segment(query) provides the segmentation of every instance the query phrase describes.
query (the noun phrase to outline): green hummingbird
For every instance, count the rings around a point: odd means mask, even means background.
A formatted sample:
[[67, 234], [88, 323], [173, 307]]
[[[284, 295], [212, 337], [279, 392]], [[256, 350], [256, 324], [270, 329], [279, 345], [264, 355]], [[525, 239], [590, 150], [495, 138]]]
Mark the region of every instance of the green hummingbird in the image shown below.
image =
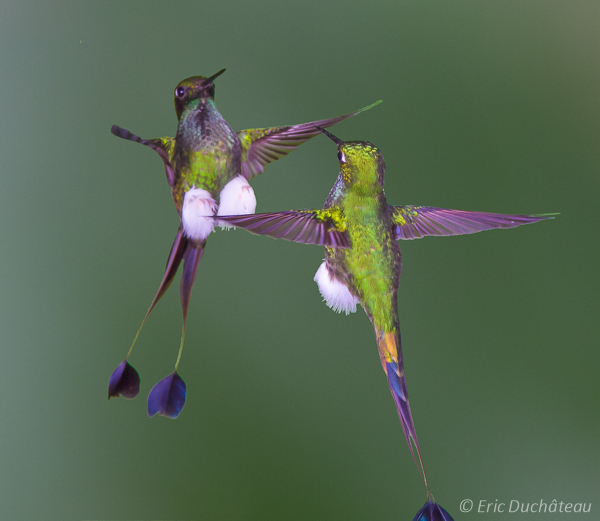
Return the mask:
[[[135, 397], [139, 390], [139, 376], [127, 361], [139, 334], [149, 314], [168, 289], [182, 261], [183, 269], [180, 286], [180, 297], [183, 319], [180, 347], [174, 372], [167, 379], [179, 379], [177, 372], [183, 345], [190, 298], [198, 266], [203, 254], [208, 237], [216, 224], [211, 216], [247, 214], [254, 212], [256, 205], [254, 192], [248, 181], [263, 172], [266, 165], [286, 155], [320, 132], [314, 126], [328, 127], [370, 108], [381, 101], [351, 113], [325, 120], [296, 125], [253, 129], [234, 132], [218, 110], [214, 100], [215, 91], [214, 80], [226, 70], [222, 69], [211, 77], [196, 76], [185, 79], [176, 86], [174, 94], [175, 109], [178, 120], [176, 136], [153, 139], [143, 139], [114, 124], [111, 131], [115, 136], [140, 143], [156, 151], [164, 162], [167, 179], [180, 222], [169, 256], [162, 281], [136, 335], [125, 360], [113, 373], [109, 382], [109, 397], [122, 395], [127, 398]], [[186, 398], [180, 396], [177, 402], [181, 406], [156, 405], [150, 397], [148, 411], [151, 416], [157, 412], [175, 418], [179, 413]], [[185, 394], [185, 385], [181, 379], [180, 386]], [[163, 385], [172, 388], [170, 380]]]
[[[552, 217], [548, 215], [528, 216], [461, 211], [422, 206], [392, 206], [387, 203], [384, 193], [385, 162], [381, 153], [372, 143], [360, 141], [343, 142], [322, 128], [318, 129], [337, 143], [340, 172], [322, 210], [304, 210], [242, 216], [220, 216], [220, 221], [259, 234], [298, 242], [325, 246], [325, 258], [314, 278], [327, 305], [338, 312], [355, 312], [357, 305], [361, 304], [373, 326], [381, 363], [397, 408], [407, 443], [427, 489], [427, 502], [417, 515], [416, 520], [448, 520], [452, 517], [435, 502], [429, 490], [407, 394], [397, 306], [397, 299], [402, 260], [398, 239], [416, 239], [427, 235], [440, 236], [468, 234], [495, 228], [510, 228]], [[416, 457], [411, 444], [411, 438], [416, 449]]]

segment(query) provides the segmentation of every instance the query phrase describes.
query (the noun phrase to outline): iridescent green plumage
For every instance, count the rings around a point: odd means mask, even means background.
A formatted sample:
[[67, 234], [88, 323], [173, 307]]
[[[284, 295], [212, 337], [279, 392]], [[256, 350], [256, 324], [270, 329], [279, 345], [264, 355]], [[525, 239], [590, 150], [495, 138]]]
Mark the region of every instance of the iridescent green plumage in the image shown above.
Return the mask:
[[332, 207], [338, 208], [346, 225], [346, 231], [352, 247], [348, 249], [328, 249], [326, 259], [328, 271], [349, 288], [351, 293], [359, 298], [374, 326], [383, 332], [392, 332], [397, 313], [394, 287], [398, 285], [401, 261], [399, 246], [392, 233], [391, 217], [383, 190], [383, 179], [385, 168], [382, 155], [374, 146], [366, 142], [346, 142], [338, 146], [338, 155], [345, 160], [340, 162], [340, 175], [325, 204], [324, 209]]

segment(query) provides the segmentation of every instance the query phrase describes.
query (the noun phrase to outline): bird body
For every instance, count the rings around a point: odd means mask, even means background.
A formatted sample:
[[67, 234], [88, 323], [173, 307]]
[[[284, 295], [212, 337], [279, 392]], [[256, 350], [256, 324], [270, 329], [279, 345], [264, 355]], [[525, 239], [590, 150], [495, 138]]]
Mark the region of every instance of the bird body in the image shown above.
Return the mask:
[[196, 188], [205, 189], [217, 202], [222, 190], [228, 182], [241, 173], [241, 149], [238, 137], [218, 111], [214, 100], [202, 99], [192, 101], [182, 114], [178, 125], [172, 159], [175, 175], [172, 190], [174, 203], [180, 215], [185, 194], [191, 189]]
[[[325, 259], [314, 278], [326, 302], [334, 311], [354, 312], [359, 302], [373, 325], [381, 363], [394, 399], [408, 445], [426, 486], [428, 500], [415, 519], [432, 521], [451, 520], [451, 516], [434, 501], [429, 489], [407, 394], [397, 306], [397, 299], [402, 261], [398, 239], [411, 239], [431, 235], [437, 236], [465, 234], [497, 228], [510, 228], [551, 217], [547, 216], [508, 215], [452, 210], [422, 206], [392, 206], [387, 203], [383, 190], [385, 165], [381, 152], [369, 142], [343, 142], [322, 129], [319, 129], [337, 143], [340, 172], [322, 210], [304, 210], [252, 215], [220, 216], [219, 221], [248, 230], [252, 233], [299, 242], [325, 246]], [[411, 439], [417, 452], [415, 457]]]
[[[401, 347], [397, 300], [402, 261], [399, 245], [394, 233], [393, 209], [386, 201], [383, 186], [385, 167], [383, 157], [379, 150], [368, 142], [344, 142], [339, 151], [341, 172], [323, 208], [338, 214], [350, 243], [350, 248], [326, 248], [325, 260], [315, 279], [325, 300], [330, 307], [336, 307], [329, 299], [329, 281], [342, 285], [355, 302], [359, 302], [373, 325], [381, 362], [395, 398], [409, 446], [412, 452], [409, 437], [413, 437], [417, 449], [416, 433], [408, 404]], [[346, 312], [356, 311], [352, 309], [347, 308]]]
[[[344, 217], [346, 232], [353, 248], [327, 248], [325, 263], [330, 276], [345, 285], [353, 296], [359, 299], [370, 317], [382, 326], [389, 322], [389, 313], [393, 306], [391, 290], [397, 287], [399, 281], [401, 261], [400, 249], [391, 231], [391, 217], [382, 187], [375, 183], [372, 190], [363, 190], [356, 183], [348, 187], [334, 187], [325, 205], [325, 209], [333, 208]], [[340, 186], [345, 182], [339, 179]]]

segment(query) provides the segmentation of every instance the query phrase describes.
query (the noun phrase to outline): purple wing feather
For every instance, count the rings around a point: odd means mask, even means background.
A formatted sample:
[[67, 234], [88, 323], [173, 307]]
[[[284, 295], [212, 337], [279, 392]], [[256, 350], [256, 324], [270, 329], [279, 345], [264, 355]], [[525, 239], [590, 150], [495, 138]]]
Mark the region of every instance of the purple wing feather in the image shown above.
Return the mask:
[[412, 239], [421, 238], [428, 235], [443, 236], [470, 234], [492, 229], [511, 228], [540, 221], [546, 219], [552, 219], [555, 214], [533, 215], [511, 215], [480, 212], [474, 212], [439, 208], [423, 206], [392, 206], [396, 239]]
[[234, 216], [219, 216], [217, 219], [233, 226], [243, 228], [254, 234], [265, 235], [275, 238], [279, 238], [299, 243], [320, 245], [332, 248], [350, 248], [350, 242], [346, 232], [336, 228], [334, 223], [330, 218], [323, 219], [319, 217], [317, 211], [287, 211], [283, 212]]
[[369, 109], [382, 102], [378, 101], [370, 105], [354, 112], [333, 118], [296, 125], [244, 130], [238, 133], [243, 152], [242, 174], [248, 179], [262, 173], [266, 165], [283, 157], [311, 138], [321, 133], [314, 126], [327, 128]]

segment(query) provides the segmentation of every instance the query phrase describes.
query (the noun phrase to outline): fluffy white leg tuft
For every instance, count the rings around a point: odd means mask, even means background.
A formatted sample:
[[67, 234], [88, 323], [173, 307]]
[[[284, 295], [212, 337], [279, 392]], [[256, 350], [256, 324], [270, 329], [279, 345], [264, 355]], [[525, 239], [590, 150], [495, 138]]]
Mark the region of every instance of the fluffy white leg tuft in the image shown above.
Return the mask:
[[319, 267], [313, 280], [318, 284], [319, 290], [327, 305], [335, 311], [339, 313], [344, 312], [347, 314], [356, 312], [356, 306], [361, 302], [358, 298], [352, 295], [346, 285], [338, 280], [331, 277], [325, 261]]
[[[254, 214], [256, 206], [256, 200], [254, 192], [246, 179], [242, 176], [238, 175], [227, 183], [219, 195], [220, 201], [219, 208], [217, 214], [219, 216], [233, 215]], [[217, 224], [224, 229], [228, 229], [233, 228], [228, 223], [218, 222]]]
[[213, 218], [217, 209], [217, 204], [208, 191], [198, 188], [193, 188], [185, 193], [182, 211], [182, 222], [184, 230], [186, 236], [194, 240], [204, 240], [212, 231], [215, 225]]

